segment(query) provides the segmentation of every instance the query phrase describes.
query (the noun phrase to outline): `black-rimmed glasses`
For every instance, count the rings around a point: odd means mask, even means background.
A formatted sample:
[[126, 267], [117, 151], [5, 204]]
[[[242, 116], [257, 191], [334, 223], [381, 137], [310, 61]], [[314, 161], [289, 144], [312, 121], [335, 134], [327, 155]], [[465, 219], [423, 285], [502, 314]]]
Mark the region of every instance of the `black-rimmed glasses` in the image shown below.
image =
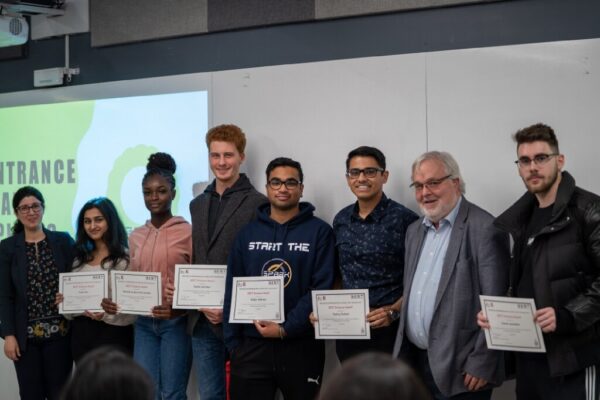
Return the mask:
[[534, 156], [533, 159], [523, 156], [514, 162], [521, 168], [525, 168], [530, 166], [532, 162], [539, 166], [546, 164], [550, 159], [552, 157], [560, 155], [557, 153], [546, 154], [542, 153]]
[[301, 183], [301, 182], [295, 179], [291, 178], [284, 181], [281, 180], [277, 178], [274, 178], [268, 181], [268, 183], [269, 187], [275, 190], [276, 190], [280, 189], [283, 184], [288, 190], [291, 190], [297, 188]]
[[364, 176], [368, 178], [375, 178], [378, 172], [382, 172], [386, 171], [382, 168], [378, 167], [368, 167], [363, 169], [354, 168], [350, 169], [346, 172], [346, 176], [351, 178], [354, 179], [359, 178], [361, 173], [365, 175]]

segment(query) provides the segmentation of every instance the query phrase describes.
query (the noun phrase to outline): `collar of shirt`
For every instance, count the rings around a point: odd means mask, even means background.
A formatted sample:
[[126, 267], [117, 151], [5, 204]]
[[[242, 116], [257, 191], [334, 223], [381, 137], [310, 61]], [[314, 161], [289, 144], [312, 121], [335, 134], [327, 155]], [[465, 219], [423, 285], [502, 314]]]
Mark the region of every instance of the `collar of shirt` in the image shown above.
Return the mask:
[[[461, 196], [454, 207], [446, 217], [442, 218], [439, 225], [445, 224], [449, 224], [450, 228], [454, 225], [462, 200], [462, 196]], [[428, 229], [435, 228], [432, 222], [427, 218], [423, 218], [422, 224], [424, 224]]]
[[371, 219], [378, 221], [385, 215], [385, 209], [389, 200], [383, 192], [382, 196], [379, 202], [376, 206], [366, 218], [361, 218], [359, 214], [359, 207], [358, 200], [355, 204], [351, 215], [351, 219], [357, 220], [364, 221]]

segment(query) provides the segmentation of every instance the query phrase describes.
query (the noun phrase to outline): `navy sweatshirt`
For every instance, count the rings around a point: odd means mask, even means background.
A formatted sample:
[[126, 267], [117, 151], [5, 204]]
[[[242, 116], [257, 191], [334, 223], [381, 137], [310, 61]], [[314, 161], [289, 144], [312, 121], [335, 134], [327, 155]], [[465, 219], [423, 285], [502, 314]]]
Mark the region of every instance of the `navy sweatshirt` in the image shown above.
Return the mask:
[[287, 338], [314, 337], [314, 330], [308, 318], [312, 309], [311, 290], [332, 289], [334, 275], [334, 237], [331, 227], [325, 222], [313, 215], [314, 206], [306, 202], [300, 202], [300, 213], [284, 224], [280, 224], [270, 218], [270, 204], [264, 204], [258, 208], [257, 220], [251, 222], [242, 229], [237, 236], [229, 256], [226, 283], [224, 307], [224, 334], [226, 347], [231, 351], [240, 344], [242, 337], [262, 338], [253, 324], [228, 324], [230, 312], [233, 277], [284, 275], [284, 299], [285, 321], [282, 325], [287, 334]]

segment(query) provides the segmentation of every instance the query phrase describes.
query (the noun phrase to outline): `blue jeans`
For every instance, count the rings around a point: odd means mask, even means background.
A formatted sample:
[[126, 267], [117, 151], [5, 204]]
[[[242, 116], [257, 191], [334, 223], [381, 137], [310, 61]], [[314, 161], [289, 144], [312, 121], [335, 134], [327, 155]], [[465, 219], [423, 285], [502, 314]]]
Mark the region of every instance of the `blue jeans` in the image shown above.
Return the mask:
[[161, 320], [148, 317], [138, 317], [135, 326], [134, 359], [149, 373], [155, 384], [156, 399], [173, 400], [188, 399], [186, 394], [191, 364], [191, 353], [190, 338], [186, 331], [187, 317], [183, 316], [169, 320]]
[[227, 352], [223, 340], [217, 336], [211, 328], [209, 321], [201, 318], [194, 327], [192, 339], [192, 343], [193, 357], [200, 397], [201, 400], [226, 400], [226, 395], [225, 365]]

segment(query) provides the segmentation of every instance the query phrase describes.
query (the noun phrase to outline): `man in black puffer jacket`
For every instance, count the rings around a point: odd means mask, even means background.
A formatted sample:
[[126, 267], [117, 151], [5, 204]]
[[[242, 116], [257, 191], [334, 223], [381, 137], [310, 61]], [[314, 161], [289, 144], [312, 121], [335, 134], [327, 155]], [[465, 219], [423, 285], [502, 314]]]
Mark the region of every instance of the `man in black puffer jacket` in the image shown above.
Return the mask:
[[[512, 235], [514, 243], [509, 295], [534, 299], [538, 310], [534, 318], [544, 334], [547, 353], [518, 353], [516, 357], [517, 399], [597, 399], [599, 389], [596, 383], [596, 366], [600, 361], [600, 197], [576, 186], [574, 178], [563, 169], [565, 156], [560, 154], [556, 137], [552, 128], [543, 124], [537, 124], [518, 131], [514, 136], [517, 146], [519, 173], [528, 190], [517, 202], [496, 219], [495, 224]], [[489, 326], [480, 312], [478, 319], [481, 326]]]

